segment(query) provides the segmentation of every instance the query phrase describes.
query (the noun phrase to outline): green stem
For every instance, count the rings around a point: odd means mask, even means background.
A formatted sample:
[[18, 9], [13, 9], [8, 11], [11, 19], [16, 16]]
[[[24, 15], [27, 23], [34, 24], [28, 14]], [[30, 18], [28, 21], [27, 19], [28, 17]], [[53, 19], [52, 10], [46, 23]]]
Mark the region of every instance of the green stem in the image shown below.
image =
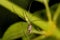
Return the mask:
[[46, 8], [47, 16], [49, 21], [51, 21], [51, 14], [48, 4], [47, 0], [44, 0], [44, 4]]
[[55, 13], [54, 12], [53, 21], [56, 22], [58, 15], [59, 17], [60, 11], [60, 2], [58, 6], [58, 7]]

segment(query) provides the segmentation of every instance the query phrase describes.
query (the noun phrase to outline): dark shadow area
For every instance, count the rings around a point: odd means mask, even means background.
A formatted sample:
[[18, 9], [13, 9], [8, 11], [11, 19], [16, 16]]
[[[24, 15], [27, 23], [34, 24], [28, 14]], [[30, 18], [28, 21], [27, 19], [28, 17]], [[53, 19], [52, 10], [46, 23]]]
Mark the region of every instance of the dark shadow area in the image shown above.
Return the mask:
[[51, 6], [57, 3], [60, 3], [60, 0], [50, 0], [49, 5], [50, 6]]
[[[44, 4], [41, 3], [36, 1], [33, 1], [30, 8], [30, 12], [32, 13], [36, 11], [45, 9], [45, 8]], [[60, 0], [50, 0], [49, 2], [49, 6], [51, 6], [57, 3], [60, 3]], [[29, 5], [27, 8], [29, 9]]]
[[22, 37], [18, 38], [14, 40], [22, 40]]
[[39, 2], [35, 1], [34, 1], [30, 4], [31, 6], [30, 5], [30, 10], [29, 10], [29, 6], [27, 7], [29, 11], [32, 13], [39, 10], [43, 10], [45, 8], [43, 4]]

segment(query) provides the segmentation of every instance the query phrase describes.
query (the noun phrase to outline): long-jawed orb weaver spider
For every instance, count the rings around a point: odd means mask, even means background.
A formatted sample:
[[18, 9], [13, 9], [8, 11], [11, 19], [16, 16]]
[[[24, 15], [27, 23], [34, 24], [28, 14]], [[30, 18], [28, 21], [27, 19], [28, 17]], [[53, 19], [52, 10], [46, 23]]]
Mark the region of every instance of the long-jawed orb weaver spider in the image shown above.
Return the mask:
[[[30, 21], [26, 12], [26, 11], [23, 13], [24, 17], [24, 18], [28, 24], [28, 29], [27, 27], [28, 34], [31, 33], [32, 29], [32, 25]], [[28, 9], [29, 11], [32, 3], [33, 2], [31, 2], [29, 7]], [[13, 11], [14, 9], [12, 5]], [[27, 36], [26, 32], [25, 35]], [[40, 32], [42, 33], [44, 32]], [[12, 1], [13, 1], [14, 0], [12, 0]], [[37, 19], [37, 21], [38, 21], [38, 20]], [[42, 34], [42, 35], [43, 35], [44, 34]]]

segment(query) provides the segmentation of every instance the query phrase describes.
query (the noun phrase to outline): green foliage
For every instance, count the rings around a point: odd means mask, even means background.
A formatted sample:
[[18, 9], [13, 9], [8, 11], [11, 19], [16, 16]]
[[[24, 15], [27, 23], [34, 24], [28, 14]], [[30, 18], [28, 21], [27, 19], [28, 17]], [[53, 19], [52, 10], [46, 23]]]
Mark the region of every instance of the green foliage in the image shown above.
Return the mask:
[[[6, 31], [3, 36], [2, 38], [2, 40], [15, 40], [15, 39], [20, 38], [22, 37], [22, 40], [55, 40], [56, 37], [56, 40], [60, 40], [60, 30], [57, 28], [60, 27], [60, 25], [59, 25], [60, 23], [59, 23], [60, 21], [58, 21], [60, 18], [58, 17], [60, 13], [60, 3], [58, 3], [50, 7], [49, 7], [48, 2], [49, 2], [49, 0], [34, 0], [43, 3], [45, 7], [45, 9], [42, 10], [39, 10], [33, 13], [32, 15], [29, 11], [25, 10], [26, 7], [28, 5], [30, 0], [18, 0], [17, 2], [16, 0], [13, 1], [11, 0], [9, 1], [8, 0], [0, 0], [0, 5], [8, 9], [8, 10], [10, 10], [11, 12], [13, 12], [24, 20], [28, 22], [18, 22], [11, 25]], [[30, 24], [32, 25], [31, 33], [28, 33], [28, 30], [27, 29], [29, 26], [28, 26], [30, 21]], [[20, 3], [20, 6], [16, 5], [19, 4], [19, 2], [22, 2]], [[41, 16], [43, 14], [43, 16]], [[18, 2], [18, 1], [20, 1]], [[14, 2], [16, 2], [14, 3]], [[15, 4], [15, 3], [17, 3]], [[24, 4], [26, 4], [24, 5]], [[26, 13], [24, 14], [24, 13]], [[34, 25], [36, 25], [34, 26]], [[26, 15], [27, 15], [27, 16]], [[26, 17], [25, 16], [26, 16]], [[27, 20], [28, 20], [28, 21]], [[58, 22], [57, 21], [58, 21]], [[38, 30], [39, 29], [39, 30]], [[42, 30], [41, 30], [42, 29]]]
[[9, 40], [10, 38], [10, 40], [23, 36], [24, 32], [28, 31], [27, 30], [27, 25], [28, 27], [27, 23], [23, 22], [18, 22], [14, 24], [9, 27], [5, 33], [3, 37], [3, 40]]

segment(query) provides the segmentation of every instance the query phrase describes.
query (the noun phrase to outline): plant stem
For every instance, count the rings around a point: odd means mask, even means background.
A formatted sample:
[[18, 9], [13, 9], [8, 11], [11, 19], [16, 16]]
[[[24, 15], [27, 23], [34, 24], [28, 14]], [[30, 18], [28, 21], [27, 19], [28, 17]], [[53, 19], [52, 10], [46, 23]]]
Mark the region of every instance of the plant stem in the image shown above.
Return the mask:
[[51, 14], [48, 4], [47, 0], [44, 0], [44, 4], [46, 8], [47, 16], [49, 21], [51, 21]]
[[56, 22], [58, 15], [59, 17], [60, 11], [60, 2], [58, 6], [58, 7], [55, 13], [54, 12], [53, 21]]

